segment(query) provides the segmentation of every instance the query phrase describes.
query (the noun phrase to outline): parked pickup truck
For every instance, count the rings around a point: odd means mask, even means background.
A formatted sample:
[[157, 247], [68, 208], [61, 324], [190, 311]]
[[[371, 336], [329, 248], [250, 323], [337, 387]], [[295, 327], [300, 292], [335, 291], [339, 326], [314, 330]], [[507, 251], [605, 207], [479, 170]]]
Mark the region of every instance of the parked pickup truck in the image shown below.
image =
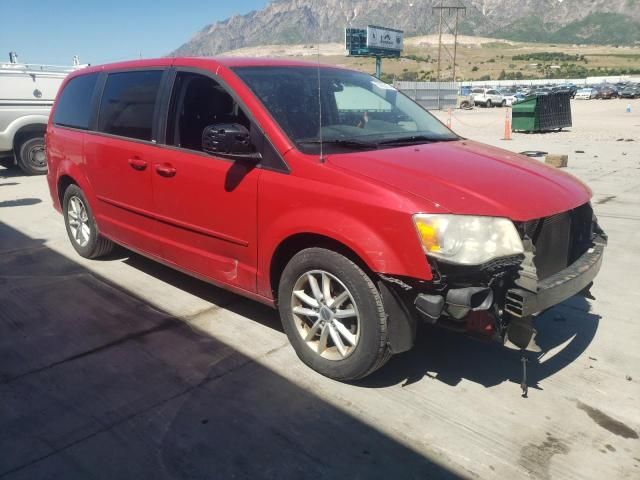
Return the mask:
[[521, 349], [536, 350], [534, 320], [538, 313], [588, 289], [600, 268], [607, 239], [590, 207], [591, 190], [576, 178], [524, 156], [459, 137], [419, 105], [389, 85], [361, 72], [297, 61], [227, 58], [164, 58], [86, 68], [70, 75], [61, 88], [47, 129], [48, 183], [54, 207], [62, 213], [70, 243], [85, 258], [105, 256], [115, 242], [177, 269], [278, 309], [286, 333], [300, 359], [321, 374], [341, 381], [361, 378], [380, 368], [392, 355], [412, 349], [418, 328], [425, 323], [503, 342]]
[[10, 63], [0, 64], [0, 155], [11, 164], [16, 164], [28, 175], [46, 174], [47, 166], [44, 144], [44, 136], [49, 115], [56, 94], [65, 77], [79, 67], [59, 67], [43, 65], [18, 64], [16, 53], [10, 53]]

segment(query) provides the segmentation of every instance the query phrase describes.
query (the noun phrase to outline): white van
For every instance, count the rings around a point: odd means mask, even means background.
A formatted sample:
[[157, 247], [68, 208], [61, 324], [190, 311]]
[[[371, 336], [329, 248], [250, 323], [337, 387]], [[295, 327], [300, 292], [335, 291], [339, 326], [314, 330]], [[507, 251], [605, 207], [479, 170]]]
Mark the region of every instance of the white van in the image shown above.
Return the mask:
[[17, 55], [11, 52], [9, 63], [0, 64], [0, 157], [8, 158], [12, 164], [16, 164], [28, 175], [46, 174], [47, 170], [46, 158], [44, 146], [44, 135], [50, 111], [58, 90], [64, 79], [69, 73], [79, 68], [77, 58], [74, 59], [74, 66], [64, 67], [23, 64], [17, 62]]

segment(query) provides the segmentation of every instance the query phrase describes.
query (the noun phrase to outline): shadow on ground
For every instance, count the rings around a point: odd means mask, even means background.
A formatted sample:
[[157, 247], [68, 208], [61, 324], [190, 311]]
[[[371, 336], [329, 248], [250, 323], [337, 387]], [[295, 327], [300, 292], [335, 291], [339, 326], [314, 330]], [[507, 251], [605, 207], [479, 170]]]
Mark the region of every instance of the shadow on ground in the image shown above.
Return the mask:
[[[187, 324], [168, 315], [46, 247], [41, 240], [32, 239], [0, 222], [0, 453], [0, 478], [14, 479], [137, 478], [169, 479], [286, 478], [456, 478], [449, 470], [296, 385], [220, 341], [190, 328]], [[172, 274], [173, 281], [205, 296], [201, 281], [191, 285], [181, 274]], [[274, 318], [261, 310], [258, 317]]]
[[43, 202], [38, 198], [21, 198], [23, 199], [9, 200], [0, 202], [0, 208], [27, 206], [35, 205]]
[[[437, 328], [421, 325], [415, 348], [409, 352], [393, 357], [387, 365], [371, 376], [354, 384], [363, 387], [380, 388], [398, 384], [408, 385], [420, 381], [426, 377], [433, 378], [451, 386], [457, 386], [463, 378], [490, 388], [507, 381], [520, 385], [522, 378], [521, 356], [519, 351], [510, 350], [498, 344], [482, 341]], [[590, 304], [583, 297], [575, 297], [550, 310], [538, 318], [535, 325], [538, 331], [537, 342], [542, 349], [542, 354], [529, 354], [528, 383], [530, 388], [539, 388], [539, 382], [561, 370], [580, 356], [590, 344], [596, 334], [600, 317], [589, 312]], [[259, 324], [284, 332], [277, 312], [270, 308], [222, 290], [122, 248], [118, 248], [109, 259], [121, 259], [130, 266], [173, 286], [249, 319]], [[566, 343], [561, 351], [549, 358], [548, 352]]]
[[25, 176], [25, 173], [16, 166], [13, 165], [13, 158], [2, 157], [4, 158], [0, 158], [0, 179], [16, 178], [18, 177]]
[[[392, 358], [386, 367], [357, 383], [364, 387], [384, 387], [401, 383], [405, 386], [419, 381], [426, 377], [438, 380], [450, 386], [457, 386], [463, 378], [490, 388], [508, 380], [519, 385], [522, 379], [521, 355], [519, 351], [511, 350], [501, 345], [482, 341], [451, 332], [433, 328], [425, 327], [419, 330], [416, 347], [411, 351]], [[542, 350], [542, 354], [527, 353], [529, 363], [527, 375], [529, 388], [540, 388], [539, 382], [561, 370], [579, 357], [586, 349], [596, 334], [600, 317], [589, 312], [590, 306], [586, 299], [576, 297], [548, 311], [536, 320], [535, 326], [538, 331], [537, 342]], [[550, 351], [562, 345], [561, 351], [549, 356]]]

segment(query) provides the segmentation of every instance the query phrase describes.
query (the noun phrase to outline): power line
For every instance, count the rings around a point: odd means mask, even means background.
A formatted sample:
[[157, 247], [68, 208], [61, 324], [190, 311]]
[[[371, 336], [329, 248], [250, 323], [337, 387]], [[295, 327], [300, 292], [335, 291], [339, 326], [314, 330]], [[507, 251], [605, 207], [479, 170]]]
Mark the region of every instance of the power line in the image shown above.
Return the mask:
[[[438, 38], [438, 53], [437, 76], [437, 81], [443, 81], [442, 74], [443, 50], [446, 54], [448, 61], [452, 61], [452, 80], [456, 81], [456, 71], [458, 36], [458, 32], [460, 17], [466, 15], [466, 7], [458, 5], [445, 5], [444, 0], [440, 0], [440, 5], [431, 8], [433, 13], [437, 12], [439, 17]], [[444, 44], [442, 38], [444, 32], [454, 36], [453, 52]]]

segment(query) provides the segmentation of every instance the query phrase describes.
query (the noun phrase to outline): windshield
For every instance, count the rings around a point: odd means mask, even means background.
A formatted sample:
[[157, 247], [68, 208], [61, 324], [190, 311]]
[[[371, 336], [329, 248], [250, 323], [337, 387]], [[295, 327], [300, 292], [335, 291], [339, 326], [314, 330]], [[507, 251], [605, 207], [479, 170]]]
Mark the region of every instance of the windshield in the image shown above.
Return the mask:
[[[420, 106], [390, 86], [365, 73], [328, 68], [300, 67], [238, 67], [233, 70], [248, 86], [261, 101], [290, 139], [305, 153], [318, 153], [321, 136], [326, 150], [365, 149], [386, 148], [392, 146], [394, 142], [419, 143], [454, 140], [459, 138]], [[318, 87], [318, 78], [320, 78], [320, 93]]]

